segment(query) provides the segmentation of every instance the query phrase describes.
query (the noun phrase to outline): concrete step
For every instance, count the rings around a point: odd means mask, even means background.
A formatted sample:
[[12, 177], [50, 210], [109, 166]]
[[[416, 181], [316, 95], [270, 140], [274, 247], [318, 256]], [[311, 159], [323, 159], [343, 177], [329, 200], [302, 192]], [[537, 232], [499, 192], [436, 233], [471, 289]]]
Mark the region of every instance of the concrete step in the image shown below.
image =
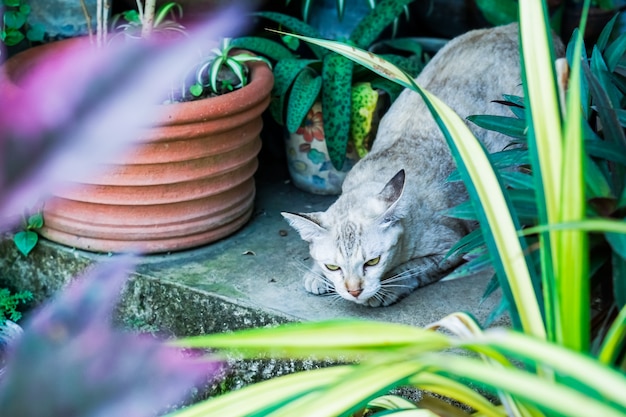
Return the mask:
[[[469, 312], [483, 322], [499, 301], [497, 294], [481, 304], [481, 298], [490, 277], [485, 275], [440, 282], [419, 289], [395, 305], [381, 308], [368, 308], [345, 300], [312, 295], [304, 291], [301, 272], [309, 263], [307, 245], [280, 215], [281, 211], [316, 211], [326, 209], [336, 197], [312, 195], [299, 190], [282, 178], [257, 178], [256, 210], [252, 220], [237, 233], [214, 244], [188, 251], [142, 257], [137, 270], [128, 272], [130, 277], [119, 306], [120, 322], [142, 329], [157, 329], [169, 336], [182, 336], [274, 325], [287, 322], [347, 318], [367, 319], [423, 326], [456, 311]], [[96, 262], [110, 261], [112, 255], [87, 253], [43, 240], [28, 257], [21, 256], [7, 235], [0, 243], [0, 286], [34, 292], [36, 304], [44, 301]], [[233, 389], [258, 381], [290, 372], [318, 367], [325, 364], [311, 361], [279, 361], [266, 359], [241, 362], [234, 358], [229, 361], [230, 373], [225, 381], [208, 388], [210, 394]], [[495, 324], [506, 325], [508, 320], [504, 317]]]
[[[253, 219], [236, 234], [213, 244], [192, 250], [144, 257], [131, 279], [122, 309], [148, 323], [169, 329], [176, 334], [222, 331], [288, 321], [354, 318], [388, 321], [423, 326], [456, 311], [468, 311], [483, 321], [498, 302], [498, 296], [492, 297], [481, 304], [481, 298], [490, 277], [483, 275], [436, 283], [418, 290], [400, 302], [389, 307], [371, 308], [331, 297], [317, 296], [305, 292], [302, 283], [302, 270], [309, 265], [308, 246], [280, 215], [281, 211], [316, 211], [326, 209], [336, 197], [314, 195], [301, 191], [282, 179], [261, 178], [257, 182], [257, 199]], [[91, 263], [109, 259], [110, 255], [94, 254], [62, 246], [43, 240], [27, 259], [19, 254], [8, 241], [3, 242], [0, 263], [0, 283], [34, 292], [38, 301], [44, 299]]]

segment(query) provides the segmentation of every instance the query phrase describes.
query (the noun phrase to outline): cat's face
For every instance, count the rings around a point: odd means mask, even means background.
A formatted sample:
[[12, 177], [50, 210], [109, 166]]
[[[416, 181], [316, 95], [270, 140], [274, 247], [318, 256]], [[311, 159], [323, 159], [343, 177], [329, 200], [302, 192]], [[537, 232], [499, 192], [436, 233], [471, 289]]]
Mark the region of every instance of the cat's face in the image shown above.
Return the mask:
[[394, 255], [400, 248], [399, 243], [403, 230], [398, 213], [398, 201], [401, 195], [404, 182], [404, 172], [400, 171], [385, 187], [381, 192], [358, 202], [338, 202], [326, 212], [304, 214], [284, 213], [282, 214], [310, 245], [310, 253], [315, 265], [310, 276], [306, 280], [319, 282], [305, 282], [308, 291], [315, 293], [323, 293], [326, 288], [332, 290], [345, 299], [361, 304], [372, 304], [372, 301], [381, 301], [373, 304], [385, 304], [386, 292], [392, 291], [393, 286], [391, 282], [385, 285], [385, 276], [393, 266]]

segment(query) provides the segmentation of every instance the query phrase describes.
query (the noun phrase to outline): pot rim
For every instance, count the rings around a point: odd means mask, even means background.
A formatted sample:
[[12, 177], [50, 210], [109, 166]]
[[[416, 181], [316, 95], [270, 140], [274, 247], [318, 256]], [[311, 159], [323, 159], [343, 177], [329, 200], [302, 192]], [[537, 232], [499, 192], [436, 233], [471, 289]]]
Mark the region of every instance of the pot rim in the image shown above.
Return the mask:
[[[274, 78], [272, 70], [263, 62], [251, 62], [247, 64], [250, 70], [250, 82], [244, 87], [222, 95], [184, 102], [177, 102], [165, 104], [156, 104], [154, 123], [163, 124], [171, 123], [173, 118], [177, 119], [176, 123], [186, 123], [196, 120], [217, 119], [229, 114], [244, 112], [248, 109], [256, 106], [267, 98], [273, 87]], [[87, 36], [82, 36], [48, 43], [30, 48], [11, 57], [2, 64], [3, 73], [2, 77], [3, 89], [7, 88], [19, 94], [19, 80], [29, 73], [28, 69], [24, 72], [23, 68], [32, 68], [56, 50], [79, 46], [81, 48], [86, 48], [92, 46]]]

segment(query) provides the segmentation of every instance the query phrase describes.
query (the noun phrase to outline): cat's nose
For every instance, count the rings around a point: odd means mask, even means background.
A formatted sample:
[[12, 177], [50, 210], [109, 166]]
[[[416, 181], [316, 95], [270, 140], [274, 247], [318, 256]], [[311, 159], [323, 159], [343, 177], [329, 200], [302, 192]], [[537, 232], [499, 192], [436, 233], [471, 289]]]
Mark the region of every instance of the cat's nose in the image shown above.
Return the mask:
[[356, 298], [361, 294], [363, 290], [361, 289], [358, 289], [354, 290], [348, 290], [348, 293], [354, 297]]

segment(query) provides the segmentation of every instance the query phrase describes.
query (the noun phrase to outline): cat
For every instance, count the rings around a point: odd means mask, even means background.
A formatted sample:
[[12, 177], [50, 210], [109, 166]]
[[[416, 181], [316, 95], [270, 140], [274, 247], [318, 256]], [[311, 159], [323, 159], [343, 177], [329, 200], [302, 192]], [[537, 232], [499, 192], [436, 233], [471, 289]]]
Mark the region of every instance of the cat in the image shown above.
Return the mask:
[[[354, 166], [345, 178], [341, 195], [325, 212], [299, 213], [282, 212], [283, 216], [309, 245], [313, 266], [304, 276], [304, 289], [313, 294], [335, 293], [354, 303], [375, 307], [393, 304], [417, 288], [439, 280], [464, 260], [459, 256], [445, 257], [453, 245], [473, 228], [476, 224], [446, 216], [446, 211], [468, 198], [463, 183], [446, 181], [455, 166], [447, 144], [426, 105], [418, 94], [407, 89], [403, 91], [382, 119], [370, 152]], [[433, 93], [464, 118], [474, 114], [507, 115], [507, 107], [493, 101], [502, 99], [503, 94], [522, 96], [518, 35], [518, 24], [471, 31], [449, 41], [430, 61], [416, 79], [418, 85]], [[511, 140], [500, 134], [467, 124], [490, 152], [502, 151]]]

